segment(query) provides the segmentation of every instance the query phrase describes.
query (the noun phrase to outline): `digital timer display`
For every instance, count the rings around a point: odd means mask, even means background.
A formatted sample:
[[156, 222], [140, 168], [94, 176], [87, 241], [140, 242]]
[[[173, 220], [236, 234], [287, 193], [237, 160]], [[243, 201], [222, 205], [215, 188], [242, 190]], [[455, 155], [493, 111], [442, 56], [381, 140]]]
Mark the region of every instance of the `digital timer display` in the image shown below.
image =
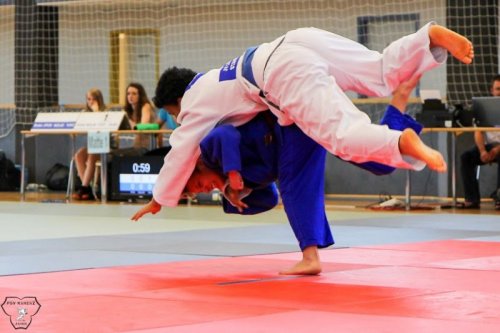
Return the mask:
[[111, 195], [118, 200], [124, 200], [132, 198], [150, 198], [160, 170], [163, 164], [163, 157], [155, 156], [141, 156], [131, 157], [114, 157], [112, 161], [112, 184]]
[[134, 174], [137, 173], [150, 173], [151, 171], [151, 167], [150, 163], [133, 163], [132, 166], [132, 171]]

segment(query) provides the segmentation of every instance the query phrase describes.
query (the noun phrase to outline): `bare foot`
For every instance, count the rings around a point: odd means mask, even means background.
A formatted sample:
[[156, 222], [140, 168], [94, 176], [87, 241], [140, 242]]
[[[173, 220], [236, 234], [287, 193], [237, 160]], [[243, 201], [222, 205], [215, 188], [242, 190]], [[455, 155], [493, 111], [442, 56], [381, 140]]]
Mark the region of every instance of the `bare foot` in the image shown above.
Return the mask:
[[466, 64], [470, 64], [474, 57], [474, 52], [472, 43], [468, 39], [461, 35], [440, 25], [432, 25], [429, 29], [429, 35], [431, 43], [430, 47], [438, 46], [442, 47], [446, 49], [458, 60]]
[[309, 246], [304, 249], [302, 253], [303, 257], [302, 260], [289, 269], [279, 272], [279, 274], [284, 275], [318, 275], [321, 271], [321, 265], [317, 246], [313, 245], [314, 246]]
[[280, 275], [317, 275], [321, 273], [321, 266], [319, 262], [311, 262], [302, 260], [291, 268], [279, 272]]
[[444, 172], [448, 169], [445, 161], [442, 155], [437, 151], [429, 147], [423, 143], [418, 135], [411, 129], [405, 129], [402, 133], [399, 140], [399, 147], [401, 154], [410, 156], [417, 159], [425, 162], [429, 168], [435, 171], [440, 172]]

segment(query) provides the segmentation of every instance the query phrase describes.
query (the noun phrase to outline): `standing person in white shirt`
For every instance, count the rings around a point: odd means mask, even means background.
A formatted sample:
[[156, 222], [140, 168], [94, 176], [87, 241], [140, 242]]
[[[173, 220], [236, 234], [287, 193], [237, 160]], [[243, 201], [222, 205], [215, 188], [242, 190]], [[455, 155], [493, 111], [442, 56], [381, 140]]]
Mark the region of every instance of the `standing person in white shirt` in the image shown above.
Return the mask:
[[446, 62], [448, 51], [459, 61], [470, 64], [474, 56], [472, 44], [464, 37], [444, 27], [429, 23], [413, 34], [404, 37], [392, 43], [381, 53], [370, 50], [358, 43], [335, 34], [314, 28], [304, 28], [291, 31], [272, 42], [248, 49], [242, 56], [234, 59], [221, 68], [197, 75], [188, 69], [171, 68], [163, 74], [156, 89], [155, 104], [167, 108], [182, 126], [175, 130], [170, 139], [172, 149], [167, 155], [154, 189], [153, 200], [143, 209], [143, 213], [156, 213], [163, 206], [176, 206], [186, 183], [194, 168], [200, 153], [198, 145], [204, 136], [218, 123], [230, 123], [236, 126], [246, 123], [257, 113], [269, 108], [277, 117], [280, 125], [285, 126], [294, 123], [306, 134], [330, 152], [345, 160], [357, 162], [372, 161], [402, 168], [421, 169], [425, 163], [432, 169], [441, 172], [446, 171], [446, 164], [440, 153], [424, 145], [415, 132], [409, 129], [402, 132], [391, 130], [384, 126], [371, 124], [369, 117], [354, 106], [344, 91], [352, 91], [370, 96], [389, 96], [400, 83]]

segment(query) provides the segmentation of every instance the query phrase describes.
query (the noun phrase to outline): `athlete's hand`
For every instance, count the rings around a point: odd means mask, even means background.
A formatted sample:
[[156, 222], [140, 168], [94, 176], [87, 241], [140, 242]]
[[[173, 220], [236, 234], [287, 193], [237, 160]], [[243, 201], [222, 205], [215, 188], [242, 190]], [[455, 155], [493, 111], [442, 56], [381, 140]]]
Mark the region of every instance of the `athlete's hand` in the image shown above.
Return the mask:
[[244, 183], [240, 173], [237, 171], [233, 170], [228, 172], [229, 185], [231, 189], [236, 190], [242, 190], [244, 187]]
[[142, 216], [149, 213], [154, 214], [158, 213], [161, 209], [161, 204], [157, 203], [153, 198], [149, 203], [144, 206], [138, 211], [134, 214], [131, 220], [135, 222], [139, 220]]
[[229, 187], [230, 186], [226, 187], [225, 195], [227, 200], [241, 213], [243, 212], [243, 209], [248, 208], [248, 205], [243, 202], [240, 198], [240, 190], [235, 190], [231, 188]]

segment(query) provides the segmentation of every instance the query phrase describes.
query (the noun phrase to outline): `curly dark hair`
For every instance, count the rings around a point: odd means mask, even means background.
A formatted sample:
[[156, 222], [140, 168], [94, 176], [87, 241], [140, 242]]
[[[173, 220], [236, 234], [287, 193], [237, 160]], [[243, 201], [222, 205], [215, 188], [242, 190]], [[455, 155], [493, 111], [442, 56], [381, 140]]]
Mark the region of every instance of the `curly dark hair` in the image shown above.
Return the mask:
[[155, 91], [155, 97], [152, 99], [157, 108], [161, 108], [167, 105], [177, 105], [177, 99], [183, 96], [188, 85], [193, 79], [198, 74], [190, 69], [184, 68], [171, 67], [164, 71], [160, 78]]

